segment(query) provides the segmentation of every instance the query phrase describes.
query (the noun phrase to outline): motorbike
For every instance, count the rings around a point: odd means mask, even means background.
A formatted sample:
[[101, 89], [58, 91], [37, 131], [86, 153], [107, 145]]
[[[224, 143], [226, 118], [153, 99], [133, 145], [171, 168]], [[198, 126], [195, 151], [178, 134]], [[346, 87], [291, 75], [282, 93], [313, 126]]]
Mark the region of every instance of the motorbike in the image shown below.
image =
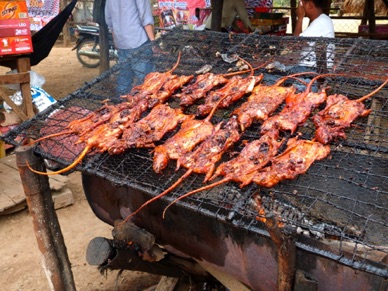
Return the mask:
[[[97, 68], [100, 64], [100, 57], [99, 34], [99, 26], [85, 25], [77, 25], [74, 30], [74, 34], [77, 39], [76, 43], [72, 50], [76, 50], [77, 60], [84, 66], [90, 68]], [[109, 60], [117, 62], [118, 60], [118, 55], [113, 41], [113, 37], [111, 32], [109, 32]]]

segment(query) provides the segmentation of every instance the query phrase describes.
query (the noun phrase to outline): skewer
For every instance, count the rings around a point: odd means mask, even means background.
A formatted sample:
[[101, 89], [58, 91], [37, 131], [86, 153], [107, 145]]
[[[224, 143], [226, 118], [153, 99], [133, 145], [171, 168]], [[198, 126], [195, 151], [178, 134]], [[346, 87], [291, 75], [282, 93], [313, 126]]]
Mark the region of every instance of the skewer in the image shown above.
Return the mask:
[[366, 116], [371, 112], [371, 108], [367, 110], [362, 102], [375, 94], [380, 90], [388, 83], [388, 78], [383, 84], [370, 93], [356, 100], [349, 100], [346, 96], [339, 94], [332, 95], [328, 97], [328, 100], [325, 108], [312, 117], [315, 127], [316, 125], [315, 139], [323, 144], [327, 144], [335, 138], [339, 137], [346, 138], [346, 135], [343, 129], [350, 127], [352, 122], [357, 118]]
[[[208, 158], [203, 155], [203, 159], [207, 158], [208, 162], [212, 164], [212, 169], [205, 171], [206, 175], [204, 182], [206, 182], [211, 176], [214, 170], [215, 164], [219, 159], [223, 151], [224, 151], [231, 145], [240, 138], [240, 134], [236, 131], [234, 135], [232, 131], [228, 131], [228, 137], [223, 141], [221, 137], [218, 142], [217, 138], [213, 140], [213, 135], [208, 142], [215, 141], [217, 146], [219, 141], [222, 141], [223, 143], [220, 148], [221, 152], [213, 151], [208, 152]], [[154, 197], [143, 204], [134, 212], [129, 215], [124, 219], [122, 223], [124, 223], [146, 206], [155, 201], [166, 195], [178, 186], [180, 183], [194, 172], [195, 167], [198, 167], [196, 171], [198, 173], [202, 172], [198, 169], [201, 169], [199, 165], [195, 165], [195, 154], [201, 151], [203, 145], [206, 145], [206, 141], [193, 153], [192, 162], [191, 160], [192, 165], [190, 167], [190, 161], [187, 172], [182, 176], [171, 186], [160, 194]], [[233, 121], [236, 121], [232, 119], [228, 123], [226, 126], [233, 126]], [[219, 99], [223, 99], [229, 97], [226, 94]], [[253, 67], [249, 64], [250, 69], [252, 70], [251, 75], [253, 74]], [[219, 132], [220, 131], [215, 131], [214, 135]], [[179, 165], [181, 164], [179, 158], [178, 160]], [[220, 103], [218, 100], [217, 107]], [[241, 59], [242, 60], [247, 63], [245, 60]], [[212, 147], [208, 147], [207, 150]], [[202, 170], [204, 167], [202, 165]], [[229, 125], [231, 121], [232, 123]]]
[[[284, 179], [294, 179], [297, 175], [305, 173], [315, 160], [320, 160], [326, 157], [330, 152], [330, 147], [320, 144], [322, 143], [306, 140], [298, 140], [294, 138], [289, 140], [287, 149], [275, 158], [271, 159], [272, 165], [268, 167], [259, 169], [259, 172], [255, 173], [258, 169], [250, 169], [248, 173], [254, 173], [254, 176], [250, 180], [248, 184], [254, 181], [257, 185], [269, 188], [274, 186]], [[184, 199], [201, 191], [208, 190], [214, 187], [230, 181], [226, 176], [225, 178], [214, 183], [189, 192], [177, 198], [167, 205], [163, 211], [162, 216], [164, 219], [167, 209], [180, 200]]]
[[242, 98], [246, 94], [251, 92], [256, 84], [260, 82], [263, 78], [263, 74], [257, 76], [253, 76], [254, 72], [253, 68], [250, 64], [240, 57], [236, 57], [240, 60], [246, 63], [250, 69], [250, 73], [248, 77], [242, 78], [239, 76], [234, 76], [227, 82], [225, 86], [218, 90], [212, 92], [207, 96], [204, 104], [198, 106], [197, 111], [197, 115], [201, 116], [209, 113], [217, 100], [225, 95], [228, 95], [219, 106], [221, 108], [226, 108], [232, 103]]
[[35, 170], [30, 166], [28, 162], [26, 164], [30, 171], [34, 172], [34, 173], [47, 176], [60, 174], [68, 171], [72, 169], [78, 164], [79, 164], [86, 155], [91, 148], [92, 147], [86, 146], [85, 147], [78, 157], [73, 161], [73, 163], [66, 167], [60, 170], [53, 172], [43, 172]]
[[[194, 172], [194, 165], [190, 166], [187, 172], [181, 177], [171, 186], [166, 190], [165, 191], [149, 200], [142, 205], [134, 212], [125, 218], [124, 222], [128, 221], [129, 219], [135, 215], [142, 209], [146, 206], [155, 201], [166, 195], [174, 189], [185, 179]], [[210, 179], [212, 171], [207, 171], [207, 174], [204, 181], [205, 182], [209, 179]], [[311, 82], [315, 81], [315, 78], [311, 81]], [[201, 150], [200, 147], [197, 151]], [[181, 159], [178, 159], [178, 163], [179, 161]], [[213, 164], [214, 168], [215, 164]]]
[[[224, 178], [211, 184], [202, 187], [189, 192], [176, 199], [167, 206], [163, 212], [163, 218], [168, 207], [180, 200], [195, 194], [218, 186], [232, 181], [241, 183], [240, 187], [250, 184], [254, 176], [254, 172], [264, 167], [277, 153], [283, 141], [276, 142], [277, 134], [278, 133], [274, 132], [269, 135], [264, 135], [258, 140], [253, 141], [248, 144], [245, 147], [237, 157], [227, 162], [221, 164], [218, 168], [214, 176], [209, 180], [211, 180], [218, 176], [221, 171], [226, 172]], [[236, 168], [235, 165], [239, 165]]]
[[[156, 173], [160, 173], [167, 165], [169, 159], [173, 158], [178, 160], [179, 156], [174, 158], [171, 151], [177, 150], [181, 155], [186, 153], [190, 151], [198, 144], [208, 137], [212, 133], [214, 129], [214, 125], [210, 121], [213, 116], [218, 108], [218, 106], [222, 101], [224, 99], [220, 99], [206, 118], [202, 120], [192, 119], [183, 122], [180, 130], [173, 136], [167, 140], [163, 145], [157, 146], [154, 150], [154, 159], [153, 168]], [[179, 169], [179, 162], [177, 165], [177, 169]], [[187, 140], [191, 140], [189, 144]]]
[[[237, 131], [238, 125], [236, 120], [232, 118], [226, 125], [226, 127], [231, 127], [224, 130], [220, 129], [219, 131], [214, 132], [212, 136], [208, 137], [208, 139], [202, 143], [200, 147], [196, 151], [192, 153], [191, 159], [187, 159], [188, 165], [186, 165], [187, 170], [185, 174], [180, 177], [176, 182], [167, 189], [160, 194], [154, 197], [143, 204], [135, 211], [126, 217], [121, 223], [125, 223], [127, 221], [148, 205], [166, 195], [176, 188], [180, 183], [194, 172], [203, 174], [207, 173], [205, 181], [212, 175], [215, 164], [219, 159], [224, 151], [240, 138], [240, 135]], [[199, 161], [207, 160], [205, 163], [198, 162], [196, 158], [199, 158], [195, 155], [199, 155], [202, 160]], [[212, 147], [207, 144], [209, 143], [214, 143], [216, 144]], [[219, 136], [223, 136], [226, 138], [217, 138], [217, 132]], [[204, 153], [203, 148], [205, 148], [207, 155]], [[206, 168], [210, 165], [210, 169]], [[224, 136], [227, 134], [227, 137]]]
[[[99, 146], [98, 138], [92, 136], [88, 137], [84, 137], [84, 135], [94, 131], [100, 126], [105, 125], [107, 121], [111, 119], [116, 113], [120, 113], [122, 110], [129, 109], [130, 106], [120, 110], [120, 104], [117, 106], [113, 106], [109, 107], [109, 108], [113, 108], [112, 112], [106, 117], [102, 119], [97, 119], [97, 122], [92, 122], [91, 126], [81, 132], [73, 129], [69, 131], [69, 130], [59, 133], [48, 135], [37, 140], [34, 143], [41, 141], [48, 138], [55, 137], [66, 134], [79, 134], [79, 139], [76, 143], [86, 142], [85, 148], [75, 160], [68, 166], [60, 170], [53, 172], [48, 173], [46, 172], [40, 172], [33, 169], [28, 165], [27, 165], [29, 169], [35, 173], [43, 175], [51, 175], [60, 174], [65, 172], [75, 167], [79, 163], [80, 163], [87, 153], [90, 150], [94, 147]], [[103, 136], [105, 138], [109, 136], [116, 139], [121, 133], [121, 129], [119, 128], [108, 130], [110, 135]], [[76, 125], [76, 124], [87, 120], [95, 116], [95, 113], [91, 113], [90, 115], [85, 117], [81, 119], [72, 121], [68, 126]], [[181, 53], [179, 51], [177, 61], [171, 69], [164, 74], [168, 75], [172, 73], [178, 66], [180, 61]], [[144, 99], [140, 99], [139, 102], [133, 107], [140, 106], [144, 108]], [[140, 116], [141, 112], [138, 110], [132, 110], [135, 112], [136, 116]], [[105, 108], [108, 108], [107, 104], [103, 104], [105, 105], [98, 110], [101, 111]], [[108, 149], [104, 147], [100, 147], [100, 151], [104, 151]], [[123, 105], [130, 104], [134, 104], [134, 102], [127, 102]], [[78, 129], [84, 129], [81, 125]], [[107, 102], [107, 99], [102, 102]]]
[[290, 131], [292, 135], [297, 128], [298, 125], [302, 124], [306, 121], [312, 110], [327, 99], [325, 88], [319, 93], [315, 93], [311, 92], [311, 88], [315, 81], [323, 77], [330, 76], [339, 76], [339, 74], [323, 74], [315, 77], [310, 81], [305, 91], [301, 93], [297, 94], [292, 94], [286, 98], [286, 105], [280, 113], [269, 118], [262, 124], [261, 129], [261, 135], [269, 131], [275, 130]]
[[362, 102], [366, 100], [375, 94], [379, 91], [388, 83], [388, 79], [385, 80], [387, 81], [385, 81], [377, 88], [373, 91], [366, 95], [354, 101], [358, 102]]
[[[222, 184], [233, 180], [234, 179], [238, 180], [238, 177], [228, 176], [225, 177], [225, 178], [219, 181], [207, 186], [202, 187], [196, 190], [191, 191], [179, 197], [172, 202], [167, 206], [163, 212], [163, 218], [165, 214], [165, 212], [171, 205], [180, 200], [184, 198], [199, 192], [202, 191], [207, 190], [211, 188]], [[323, 74], [325, 75], [320, 75], [313, 78], [309, 83], [307, 87], [305, 92], [302, 94], [309, 94], [311, 90], [311, 86], [316, 80], [325, 76], [331, 76], [335, 75], [337, 76], [339, 74]], [[249, 171], [245, 174], [250, 173], [261, 168], [261, 167], [265, 166], [266, 163], [268, 163], [271, 156], [269, 155], [267, 160], [265, 164], [261, 165], [258, 166], [253, 169], [246, 170]], [[242, 187], [250, 183], [250, 181], [249, 181], [242, 183]], [[317, 100], [322, 102], [327, 98], [323, 98], [323, 100]], [[264, 133], [264, 134], [269, 132], [268, 128]], [[276, 128], [272, 128], [272, 130], [277, 130]], [[297, 100], [295, 104], [298, 104]], [[306, 119], [308, 115], [306, 113]], [[293, 102], [296, 98], [294, 97]], [[274, 156], [275, 154], [271, 155]], [[298, 121], [300, 120], [295, 120]]]
[[278, 80], [275, 84], [268, 86], [260, 84], [254, 88], [251, 95], [249, 96], [247, 101], [243, 103], [240, 107], [234, 110], [232, 114], [237, 114], [240, 126], [243, 131], [252, 124], [254, 120], [266, 120], [270, 114], [274, 112], [287, 97], [295, 91], [295, 87], [281, 87], [279, 86], [288, 79], [293, 78], [306, 85], [306, 87], [308, 86], [305, 82], [296, 77], [299, 76], [309, 74], [317, 74], [312, 72], [304, 72], [286, 76]]

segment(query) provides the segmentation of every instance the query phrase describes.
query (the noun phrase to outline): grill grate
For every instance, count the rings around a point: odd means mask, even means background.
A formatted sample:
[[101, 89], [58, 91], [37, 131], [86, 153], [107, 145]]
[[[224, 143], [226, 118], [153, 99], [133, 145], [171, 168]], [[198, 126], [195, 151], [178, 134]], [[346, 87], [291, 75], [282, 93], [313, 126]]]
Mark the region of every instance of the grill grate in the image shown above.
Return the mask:
[[[339, 140], [332, 144], [330, 157], [314, 163], [307, 173], [292, 181], [283, 182], [271, 189], [265, 189], [252, 185], [241, 189], [232, 183], [203, 192], [184, 200], [181, 204], [202, 213], [247, 229], [263, 229], [261, 221], [256, 219], [260, 210], [276, 212], [288, 230], [299, 235], [338, 243], [336, 255], [340, 256], [348, 248], [353, 255], [344, 262], [358, 269], [363, 269], [388, 277], [387, 257], [388, 233], [387, 212], [388, 200], [388, 88], [386, 87], [364, 103], [373, 110], [369, 116], [357, 119], [352, 127], [346, 130], [347, 140]], [[170, 69], [176, 61], [178, 51], [182, 52], [181, 62], [174, 73], [189, 75], [206, 65], [211, 65], [214, 73], [224, 73], [236, 67], [216, 56], [217, 52], [231, 54], [236, 53], [256, 67], [266, 62], [272, 64], [256, 70], [254, 74], [265, 73], [263, 84], [272, 84], [280, 77], [307, 69], [299, 66], [299, 57], [308, 43], [316, 42], [317, 71], [322, 72], [343, 74], [339, 76], [328, 76], [322, 86], [330, 86], [329, 93], [340, 93], [355, 99], [367, 94], [380, 85], [388, 75], [388, 42], [357, 39], [317, 39], [286, 37], [270, 37], [254, 35], [233, 35], [211, 32], [190, 32], [178, 30], [165, 35], [147, 48], [138, 52], [138, 60], [146, 60], [153, 70], [162, 72]], [[48, 119], [57, 132], [62, 130], [69, 120], [85, 116], [89, 110], [99, 109], [102, 100], [109, 99], [115, 103], [120, 102], [121, 92], [117, 83], [124, 78], [133, 82], [127, 84], [125, 90], [140, 82], [135, 73], [129, 73], [128, 63], [118, 65], [40, 114], [1, 137], [7, 142], [18, 146], [25, 137], [38, 138]], [[184, 174], [185, 170], [174, 171], [174, 162], [161, 174], [155, 174], [152, 169], [152, 155], [148, 149], [132, 149], [121, 155], [111, 156], [106, 153], [91, 152], [76, 169], [105, 178], [120, 186], [128, 186], [144, 190], [153, 195], [160, 194]], [[67, 165], [82, 151], [82, 145], [74, 147], [75, 137], [63, 136], [55, 139], [50, 146], [35, 148], [37, 153], [50, 160]], [[168, 196], [169, 201], [189, 191], [202, 186], [203, 176], [193, 174]], [[315, 127], [310, 121], [298, 129], [304, 139], [313, 139]], [[241, 140], [252, 140], [258, 137], [259, 125], [254, 125], [245, 132]], [[327, 67], [325, 57], [329, 45], [335, 45], [334, 65]], [[225, 119], [230, 111], [220, 110], [214, 118], [214, 122]], [[300, 83], [288, 81], [283, 85], [288, 86], [292, 83], [302, 91], [305, 87]], [[380, 259], [373, 259], [377, 266], [370, 266], [371, 252]], [[241, 150], [242, 146], [239, 142], [231, 152]], [[152, 57], [147, 53], [152, 45], [154, 50]], [[195, 112], [196, 106], [191, 106], [186, 112]], [[171, 99], [170, 106], [177, 106], [176, 100]], [[58, 116], [55, 111], [65, 115]]]

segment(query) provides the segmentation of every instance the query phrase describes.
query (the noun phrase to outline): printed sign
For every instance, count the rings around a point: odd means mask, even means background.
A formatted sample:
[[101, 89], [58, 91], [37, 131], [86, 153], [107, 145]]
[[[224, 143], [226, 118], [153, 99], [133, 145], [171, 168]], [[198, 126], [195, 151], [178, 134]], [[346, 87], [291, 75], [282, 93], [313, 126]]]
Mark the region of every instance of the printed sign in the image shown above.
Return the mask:
[[60, 4], [60, 0], [27, 0], [28, 12], [28, 16], [30, 20], [30, 27], [31, 31], [38, 31], [53, 18], [59, 13]]
[[8, 1], [0, 0], [0, 56], [4, 55], [21, 54], [28, 53], [33, 51], [27, 9], [26, 1]]
[[172, 28], [178, 25], [182, 25], [186, 29], [197, 29], [205, 23], [202, 22], [206, 19], [199, 19], [202, 17], [197, 18], [196, 14], [196, 10], [199, 11], [205, 8], [210, 7], [210, 0], [163, 0], [158, 0], [159, 10], [160, 26], [164, 28]]

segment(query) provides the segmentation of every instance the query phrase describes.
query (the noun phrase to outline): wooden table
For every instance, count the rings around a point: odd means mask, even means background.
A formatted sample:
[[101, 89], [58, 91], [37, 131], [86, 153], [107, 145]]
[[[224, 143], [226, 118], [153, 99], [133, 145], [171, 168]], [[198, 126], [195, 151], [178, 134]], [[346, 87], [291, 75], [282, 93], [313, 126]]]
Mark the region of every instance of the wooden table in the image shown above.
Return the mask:
[[31, 68], [30, 67], [30, 60], [28, 57], [14, 56], [8, 57], [0, 57], [0, 66], [4, 62], [7, 66], [11, 65], [18, 70], [17, 74], [0, 75], [0, 85], [15, 84], [20, 84], [22, 96], [23, 96], [23, 103], [21, 107], [15, 105], [6, 93], [0, 88], [0, 95], [3, 100], [7, 102], [7, 103], [23, 121], [33, 117], [34, 115], [30, 87], [30, 76], [29, 72]]
[[[34, 115], [31, 93], [30, 84], [30, 60], [28, 57], [20, 56], [5, 56], [0, 58], [0, 66], [5, 65], [4, 66], [17, 69], [19, 73], [4, 75], [0, 75], [0, 85], [16, 84], [20, 84], [20, 88], [22, 95], [23, 99], [23, 103], [21, 106], [17, 106], [3, 90], [0, 86], [0, 96], [14, 111], [20, 118], [24, 121], [33, 117]], [[0, 139], [0, 158], [5, 155], [4, 144]]]

